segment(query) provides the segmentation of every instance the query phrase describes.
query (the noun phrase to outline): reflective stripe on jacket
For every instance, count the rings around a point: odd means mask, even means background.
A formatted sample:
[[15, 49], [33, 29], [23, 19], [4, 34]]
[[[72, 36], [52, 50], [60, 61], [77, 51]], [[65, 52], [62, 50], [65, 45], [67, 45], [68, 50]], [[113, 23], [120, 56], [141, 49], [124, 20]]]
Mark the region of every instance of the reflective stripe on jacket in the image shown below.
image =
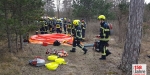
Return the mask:
[[82, 39], [82, 31], [80, 27], [78, 26], [76, 27], [74, 27], [73, 32], [75, 40], [76, 39]]
[[109, 35], [110, 29], [108, 28], [100, 27], [100, 38], [101, 36], [100, 40], [107, 41], [109, 41], [110, 37], [110, 33]]

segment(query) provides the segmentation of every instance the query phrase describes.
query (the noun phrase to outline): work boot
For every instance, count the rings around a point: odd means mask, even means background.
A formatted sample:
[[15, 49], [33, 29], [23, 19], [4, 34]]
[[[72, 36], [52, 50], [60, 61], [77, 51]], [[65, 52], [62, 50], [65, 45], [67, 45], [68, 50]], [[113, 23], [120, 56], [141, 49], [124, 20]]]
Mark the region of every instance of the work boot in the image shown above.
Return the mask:
[[97, 48], [94, 50], [97, 52], [103, 52]]
[[73, 49], [69, 51], [71, 52], [76, 52], [75, 48], [72, 48]]
[[101, 58], [98, 59], [102, 60], [106, 60], [106, 55], [102, 55]]
[[85, 42], [85, 38], [82, 38], [82, 42]]
[[107, 48], [106, 52], [106, 56], [110, 55], [111, 53]]
[[149, 57], [150, 58], [149, 54], [147, 57]]
[[84, 52], [85, 55], [87, 53], [87, 49], [85, 48], [82, 49]]

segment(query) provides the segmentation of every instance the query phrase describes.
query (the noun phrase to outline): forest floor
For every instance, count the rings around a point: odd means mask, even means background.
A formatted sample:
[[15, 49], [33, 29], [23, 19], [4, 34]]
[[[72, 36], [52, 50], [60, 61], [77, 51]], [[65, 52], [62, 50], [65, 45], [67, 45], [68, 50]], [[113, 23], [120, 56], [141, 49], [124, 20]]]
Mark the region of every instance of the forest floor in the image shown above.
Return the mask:
[[[8, 52], [7, 43], [7, 41], [4, 41], [0, 42], [0, 75], [124, 75], [121, 70], [118, 69], [118, 67], [121, 61], [123, 49], [123, 44], [117, 42], [119, 38], [114, 35], [112, 35], [110, 40], [109, 43], [110, 44], [108, 48], [111, 52], [112, 54], [108, 56], [106, 60], [99, 60], [100, 56], [101, 58], [101, 53], [98, 53], [93, 50], [92, 47], [87, 47], [88, 51], [87, 54], [84, 55], [82, 50], [78, 48], [77, 49], [75, 53], [72, 53], [68, 51], [72, 49], [72, 46], [63, 46], [65, 45], [58, 46], [54, 46], [50, 45], [46, 46], [42, 46], [41, 44], [38, 44], [24, 43], [24, 47], [23, 50], [19, 50], [19, 52], [12, 53]], [[63, 49], [68, 52], [69, 55], [66, 57], [64, 57], [65, 61], [68, 62], [66, 65], [61, 65], [54, 71], [49, 70], [44, 66], [40, 67], [36, 67], [29, 65], [29, 60], [31, 60], [35, 58], [33, 57], [40, 56], [46, 60], [46, 64], [47, 63], [51, 62], [47, 60], [48, 55], [45, 52], [50, 48], [54, 48], [58, 50], [59, 50]], [[138, 63], [141, 64], [147, 64], [147, 75], [149, 75], [150, 73], [150, 58], [147, 57], [147, 55], [150, 55], [150, 38], [149, 34], [150, 30], [148, 28], [148, 32], [146, 31], [147, 33], [142, 39], [140, 55]], [[98, 34], [99, 30], [98, 29], [96, 30], [95, 28], [99, 28], [99, 24], [97, 23], [93, 23], [95, 24], [88, 25], [92, 27], [88, 27], [89, 32], [88, 32], [86, 37], [87, 41], [83, 42], [83, 44], [92, 44], [94, 41], [93, 36], [96, 36], [92, 33]], [[117, 30], [117, 27], [114, 27], [114, 30]], [[31, 37], [34, 34], [30, 34]], [[116, 25], [114, 22], [114, 26]]]
[[[69, 46], [63, 46], [65, 45], [58, 46], [54, 46], [50, 45], [46, 46], [43, 46], [39, 44], [35, 44], [25, 43], [24, 46], [24, 50], [20, 51], [16, 53], [11, 53], [11, 54], [5, 51], [5, 53], [2, 48], [0, 54], [1, 54], [0, 61], [0, 75], [123, 75], [122, 71], [117, 68], [117, 67], [120, 63], [122, 55], [123, 49], [123, 47], [118, 43], [116, 43], [116, 37], [112, 36], [112, 37], [109, 43], [110, 43], [110, 45], [108, 49], [112, 52], [112, 54], [108, 56], [106, 60], [99, 60], [100, 56], [101, 58], [101, 53], [96, 53], [98, 52], [93, 51], [92, 47], [87, 47], [88, 51], [87, 54], [84, 55], [82, 50], [78, 48], [77, 47], [77, 51], [74, 53], [70, 53], [69, 51], [73, 47]], [[46, 61], [46, 63], [47, 63], [51, 62], [47, 60], [47, 54], [45, 54], [46, 50], [50, 48], [54, 48], [59, 50], [63, 49], [68, 52], [69, 56], [63, 58], [68, 62], [66, 65], [61, 65], [55, 70], [57, 71], [52, 71], [48, 70], [45, 66], [39, 67], [34, 67], [28, 64], [29, 60], [33, 59], [35, 56], [39, 56], [43, 57]], [[150, 74], [150, 58], [147, 57], [147, 55], [150, 55], [150, 51], [149, 50], [150, 48], [149, 43], [150, 45], [150, 40], [148, 41], [143, 41], [142, 43], [141, 54], [140, 52], [139, 63], [142, 64], [147, 64], [147, 74]], [[92, 41], [84, 42], [84, 44], [86, 44], [93, 43], [94, 41], [90, 40]], [[4, 53], [1, 53], [2, 52]]]

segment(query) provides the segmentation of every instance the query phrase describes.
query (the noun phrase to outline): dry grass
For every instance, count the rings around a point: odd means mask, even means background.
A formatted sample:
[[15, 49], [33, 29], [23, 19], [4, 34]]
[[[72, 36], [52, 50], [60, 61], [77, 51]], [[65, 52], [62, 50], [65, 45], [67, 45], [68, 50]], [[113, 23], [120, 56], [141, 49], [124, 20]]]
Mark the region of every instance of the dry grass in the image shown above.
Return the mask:
[[[63, 46], [55, 47], [50, 45], [45, 47], [41, 45], [33, 44], [26, 44], [24, 48], [24, 50], [20, 51], [17, 53], [16, 54], [8, 53], [8, 50], [4, 47], [0, 49], [0, 56], [1, 54], [0, 61], [0, 75], [123, 75], [121, 71], [117, 69], [117, 67], [119, 64], [120, 63], [123, 50], [123, 46], [119, 44], [116, 42], [117, 38], [114, 33], [114, 35], [113, 34], [112, 38], [110, 41], [110, 46], [109, 48], [112, 53], [110, 56], [108, 56], [106, 61], [100, 61], [99, 58], [101, 55], [101, 53], [94, 52], [90, 47], [86, 49], [88, 49], [88, 53], [85, 55], [83, 55], [83, 51], [81, 49], [77, 48], [77, 52], [75, 53], [70, 53], [69, 51], [71, 48], [71, 46]], [[36, 56], [40, 56], [46, 59], [46, 63], [51, 62], [47, 60], [47, 56], [45, 53], [48, 48], [55, 48], [59, 50], [63, 49], [67, 51], [69, 53], [69, 57], [65, 57], [65, 60], [69, 63], [66, 65], [60, 65], [56, 71], [52, 71], [48, 70], [43, 66], [44, 67], [35, 67], [28, 65], [28, 61], [32, 59]], [[149, 46], [150, 42], [148, 42], [145, 40], [143, 40], [142, 43], [142, 47], [140, 56], [139, 61], [139, 63], [142, 63], [147, 64], [148, 69], [147, 71], [149, 75], [150, 71], [150, 62], [149, 64], [150, 59], [145, 56], [150, 55], [150, 50], [149, 52], [150, 47]], [[96, 23], [89, 23], [87, 29], [86, 34], [86, 38], [87, 40], [83, 43], [86, 44], [93, 43], [94, 41], [94, 36], [99, 34], [99, 24], [98, 22]], [[150, 38], [146, 37], [148, 41]], [[2, 45], [2, 42], [1, 43]]]
[[98, 22], [93, 22], [92, 24], [91, 22], [87, 24], [86, 35], [86, 40], [87, 42], [93, 40], [94, 36], [99, 35], [99, 32], [100, 26]]

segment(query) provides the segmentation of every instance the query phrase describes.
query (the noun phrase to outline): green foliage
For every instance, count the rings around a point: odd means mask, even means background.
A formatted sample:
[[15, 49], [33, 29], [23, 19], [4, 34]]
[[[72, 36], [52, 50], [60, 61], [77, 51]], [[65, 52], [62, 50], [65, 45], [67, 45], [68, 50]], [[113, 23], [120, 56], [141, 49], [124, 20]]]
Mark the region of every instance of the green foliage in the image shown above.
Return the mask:
[[146, 8], [149, 12], [150, 10], [150, 4], [149, 2], [146, 6]]
[[120, 3], [118, 6], [121, 13], [123, 14], [127, 14], [129, 11], [129, 4], [127, 3]]
[[[42, 7], [44, 4], [42, 0], [1, 0], [0, 3], [0, 19], [4, 18], [3, 19], [2, 21], [1, 19], [1, 23], [6, 23], [1, 27], [7, 30], [7, 28], [5, 27], [9, 26], [9, 28], [15, 30], [10, 33], [15, 32], [21, 32], [22, 35], [24, 33], [29, 30], [28, 29], [30, 26], [27, 25], [31, 23], [36, 19], [39, 18], [43, 15], [43, 9]], [[2, 15], [3, 14], [5, 15]]]
[[45, 4], [44, 7], [46, 15], [51, 17], [56, 15], [55, 14], [54, 8], [55, 8], [54, 0], [43, 0]]
[[[14, 39], [19, 37], [20, 38], [20, 43], [22, 43], [21, 40], [22, 38], [18, 36], [21, 35], [23, 35], [29, 32], [29, 31], [36, 30], [37, 26], [38, 27], [34, 21], [37, 19], [42, 18], [40, 17], [44, 14], [43, 12], [43, 8], [44, 2], [41, 0], [0, 0], [0, 38], [4, 38], [3, 37], [7, 40], [8, 40], [8, 48], [10, 49], [11, 47], [12, 42], [14, 42], [14, 41]], [[15, 40], [17, 42], [18, 42], [19, 38], [18, 40]], [[22, 48], [21, 45], [20, 48]], [[10, 51], [12, 50], [8, 50]]]
[[103, 0], [74, 0], [73, 5], [74, 10], [73, 11], [73, 15], [76, 17], [82, 17], [87, 18], [88, 17], [93, 18], [97, 18], [97, 16], [99, 16], [101, 14], [105, 15], [107, 18], [107, 19], [111, 19], [112, 16], [109, 16], [113, 14], [113, 12], [112, 14], [110, 10], [112, 6], [112, 3], [107, 3]]
[[146, 4], [145, 4], [144, 17], [144, 22], [146, 22], [150, 21], [150, 14], [149, 16], [150, 8], [150, 3]]
[[53, 8], [50, 8], [48, 12], [47, 10], [47, 15], [53, 17], [51, 16], [55, 16], [55, 13]]
[[34, 31], [38, 29], [39, 29], [39, 27], [35, 25], [31, 25], [27, 26], [29, 27], [28, 31]]

